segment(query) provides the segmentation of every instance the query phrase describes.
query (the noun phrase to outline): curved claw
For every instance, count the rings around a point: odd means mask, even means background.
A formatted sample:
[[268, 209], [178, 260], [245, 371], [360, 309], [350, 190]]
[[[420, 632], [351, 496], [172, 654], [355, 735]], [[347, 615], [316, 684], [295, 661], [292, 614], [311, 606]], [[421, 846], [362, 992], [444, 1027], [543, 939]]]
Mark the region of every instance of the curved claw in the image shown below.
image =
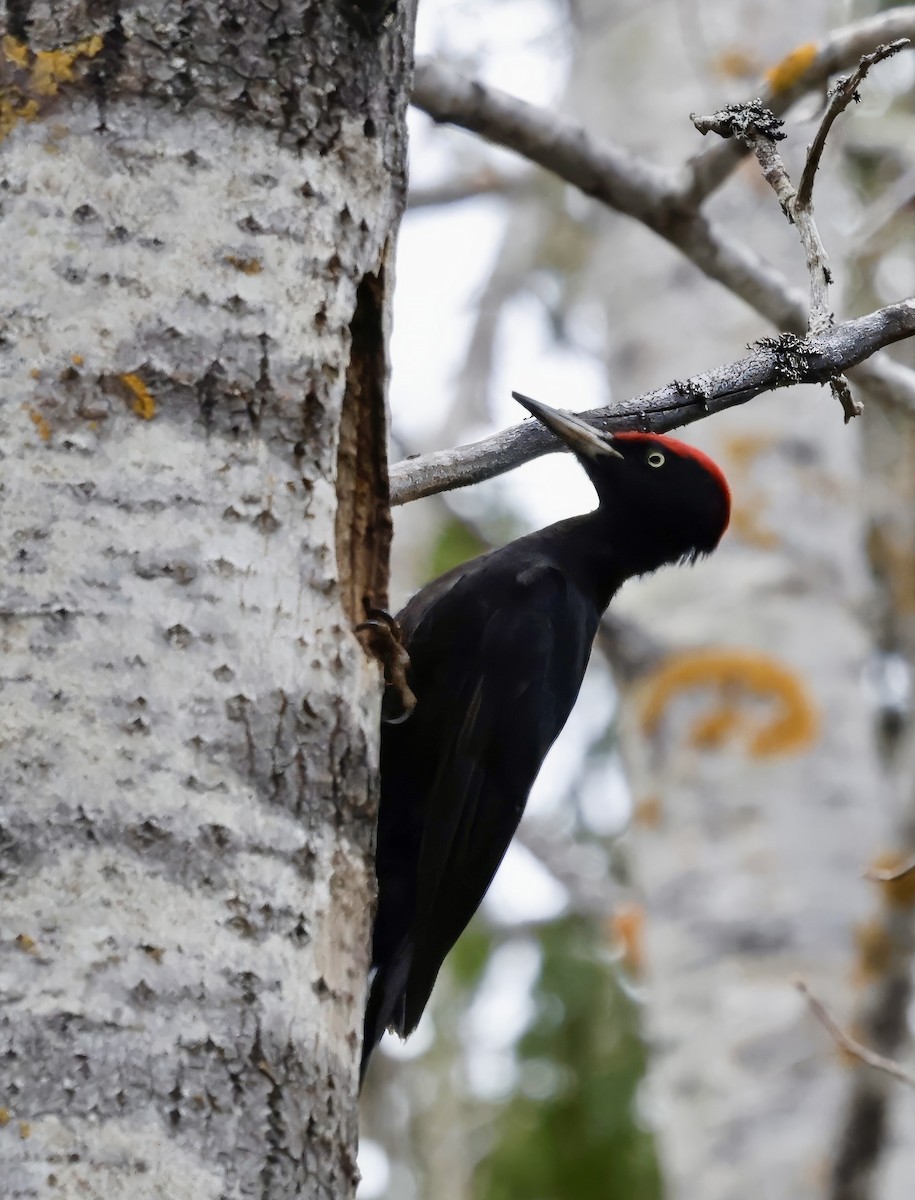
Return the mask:
[[386, 686], [382, 704], [382, 721], [389, 724], [398, 724], [408, 719], [416, 704], [416, 697], [409, 684], [407, 675], [410, 665], [409, 655], [404, 645], [402, 632], [395, 618], [382, 609], [370, 608], [367, 612], [367, 619], [355, 627], [356, 634], [367, 634], [366, 643], [367, 649], [382, 664]]

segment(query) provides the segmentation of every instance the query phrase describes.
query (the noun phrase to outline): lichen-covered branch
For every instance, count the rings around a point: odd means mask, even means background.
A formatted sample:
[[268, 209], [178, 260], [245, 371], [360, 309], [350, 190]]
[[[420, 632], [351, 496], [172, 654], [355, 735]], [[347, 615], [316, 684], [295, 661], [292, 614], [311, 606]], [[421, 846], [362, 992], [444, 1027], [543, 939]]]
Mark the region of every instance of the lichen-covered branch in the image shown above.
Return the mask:
[[[493, 143], [512, 150], [552, 172], [604, 204], [640, 222], [673, 245], [706, 275], [722, 284], [779, 329], [799, 334], [807, 330], [808, 314], [804, 296], [789, 285], [779, 273], [747, 247], [714, 226], [683, 187], [682, 177], [606, 140], [596, 139], [574, 122], [486, 86], [430, 59], [419, 59], [416, 68], [412, 103], [438, 122], [448, 122], [477, 133]], [[869, 363], [855, 375], [858, 382], [886, 397], [915, 407], [915, 373], [899, 364]]]
[[[915, 334], [915, 297], [826, 330], [819, 336], [804, 340], [788, 335], [759, 342], [745, 358], [684, 381], [674, 381], [655, 391], [610, 408], [595, 409], [584, 414], [592, 423], [609, 432], [637, 429], [665, 432], [747, 401], [764, 392], [798, 383], [825, 383], [886, 346]], [[491, 478], [534, 458], [562, 449], [557, 439], [536, 422], [526, 422], [475, 443], [406, 460], [391, 467], [391, 499], [395, 505]]]
[[[778, 116], [783, 115], [803, 95], [823, 86], [832, 75], [849, 68], [881, 44], [903, 38], [915, 39], [915, 6], [907, 5], [894, 8], [852, 23], [830, 33], [820, 42], [799, 46], [766, 73], [765, 86], [760, 93], [761, 103]], [[723, 183], [746, 154], [747, 148], [738, 141], [712, 145], [692, 159], [684, 173], [681, 190], [684, 201], [698, 205]]]
[[[909, 44], [908, 39], [899, 39], [891, 44], [878, 46], [874, 52], [863, 56], [854, 75], [840, 80], [830, 94], [825, 113], [809, 148], [799, 188], [795, 190], [776, 144], [785, 138], [782, 121], [759, 100], [728, 106], [709, 117], [692, 115], [693, 124], [703, 134], [714, 131], [727, 140], [735, 137], [751, 147], [757, 158], [764, 177], [775, 192], [785, 216], [797, 229], [805, 254], [809, 283], [808, 334], [818, 334], [831, 326], [834, 318], [829, 302], [829, 289], [832, 279], [827, 253], [814, 217], [813, 200], [813, 183], [829, 131], [838, 115], [858, 96], [857, 89], [873, 65], [897, 53]], [[861, 413], [862, 407], [853, 397], [846, 381], [837, 375], [829, 382], [844, 411], [846, 422]]]

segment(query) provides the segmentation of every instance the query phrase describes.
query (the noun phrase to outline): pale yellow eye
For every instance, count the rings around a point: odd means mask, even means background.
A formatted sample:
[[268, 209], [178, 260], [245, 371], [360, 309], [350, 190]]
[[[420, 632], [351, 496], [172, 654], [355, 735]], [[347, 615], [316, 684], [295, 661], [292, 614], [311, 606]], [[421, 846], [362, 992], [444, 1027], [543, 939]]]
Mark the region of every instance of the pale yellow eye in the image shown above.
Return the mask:
[[654, 468], [658, 468], [664, 465], [665, 461], [665, 456], [660, 450], [655, 450], [648, 454], [647, 459], [648, 465]]

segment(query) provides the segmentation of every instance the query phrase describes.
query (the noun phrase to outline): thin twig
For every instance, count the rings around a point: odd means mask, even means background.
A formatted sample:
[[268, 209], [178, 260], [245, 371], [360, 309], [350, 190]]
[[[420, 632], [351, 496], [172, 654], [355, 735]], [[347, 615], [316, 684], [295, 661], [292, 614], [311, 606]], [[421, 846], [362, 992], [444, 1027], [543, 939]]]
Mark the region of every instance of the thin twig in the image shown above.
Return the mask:
[[[805, 254], [809, 283], [808, 336], [822, 333], [834, 323], [834, 317], [829, 302], [829, 289], [832, 279], [827, 253], [814, 218], [812, 191], [815, 174], [825, 146], [826, 137], [836, 117], [852, 100], [858, 98], [857, 87], [873, 64], [896, 53], [909, 43], [902, 38], [891, 45], [878, 47], [874, 52], [863, 57], [855, 74], [847, 80], [841, 80], [832, 94], [823, 120], [809, 149], [800, 188], [795, 191], [776, 143], [785, 137], [782, 121], [758, 100], [727, 107], [708, 117], [690, 115], [700, 133], [716, 132], [726, 140], [737, 136], [754, 150], [765, 178], [775, 192], [785, 216], [797, 229]], [[854, 398], [846, 380], [839, 375], [829, 381], [832, 392], [840, 402], [846, 422], [861, 413], [863, 407]]]
[[[613, 407], [591, 410], [581, 415], [606, 432], [618, 432], [629, 429], [665, 432], [745, 402], [768, 390], [800, 383], [824, 383], [886, 346], [915, 334], [915, 297], [834, 327], [816, 337], [804, 340], [789, 335], [762, 340], [746, 358], [684, 381], [677, 381]], [[396, 505], [494, 477], [536, 457], [563, 449], [562, 443], [537, 422], [529, 421], [472, 444], [434, 453], [395, 464], [390, 470], [391, 502]]]
[[[847, 70], [877, 45], [901, 38], [915, 39], [915, 5], [906, 5], [888, 10], [832, 31], [820, 42], [813, 46], [804, 66], [789, 73], [789, 78], [785, 81], [777, 68], [767, 73], [767, 85], [761, 92], [762, 104], [778, 116], [783, 115], [800, 97], [820, 87], [836, 72]], [[681, 193], [683, 201], [698, 206], [727, 179], [746, 153], [744, 145], [733, 141], [711, 146], [694, 157], [683, 174]]]
[[[808, 325], [805, 297], [787, 284], [783, 277], [746, 247], [712, 225], [682, 184], [682, 175], [665, 170], [607, 141], [594, 138], [575, 123], [468, 78], [434, 60], [419, 59], [416, 68], [413, 103], [437, 121], [448, 122], [477, 133], [494, 143], [515, 151], [608, 206], [637, 220], [679, 249], [687, 259], [782, 330], [803, 333]], [[861, 366], [854, 375], [860, 384], [878, 392], [882, 400], [915, 409], [915, 372], [897, 363], [880, 360]], [[900, 24], [880, 24], [880, 29], [898, 33]], [[909, 17], [915, 29], [915, 7]], [[833, 45], [842, 44], [838, 34]]]
[[[715, 132], [727, 140], [735, 136], [753, 149], [765, 178], [775, 192], [785, 216], [797, 229], [805, 254], [809, 285], [808, 335], [819, 335], [833, 324], [834, 316], [829, 304], [829, 289], [832, 279], [827, 253], [814, 217], [813, 200], [813, 183], [829, 132], [836, 118], [852, 101], [859, 99], [857, 89], [873, 65], [897, 53], [910, 44], [907, 38], [902, 38], [862, 56], [857, 69], [852, 76], [839, 80], [831, 93], [822, 121], [809, 148], [799, 188], [795, 191], [777, 145], [784, 137], [783, 122], [758, 99], [744, 104], [730, 105], [709, 117], [690, 115], [700, 133]], [[861, 413], [863, 407], [854, 398], [846, 380], [839, 375], [828, 381], [834, 395], [840, 402], [846, 422]]]
[[803, 207], [810, 204], [815, 174], [819, 164], [828, 134], [834, 121], [848, 106], [852, 101], [858, 102], [860, 98], [857, 90], [872, 66], [896, 54], [910, 44], [909, 38], [900, 38], [890, 43], [880, 45], [873, 52], [862, 56], [856, 71], [850, 77], [840, 77], [830, 92], [825, 112], [815, 136], [809, 148], [805, 165], [797, 193], [796, 206]]
[[812, 1013], [822, 1024], [841, 1048], [854, 1058], [915, 1088], [915, 1075], [891, 1059], [874, 1051], [863, 1045], [840, 1027], [822, 1003], [811, 993], [804, 981], [796, 981], [795, 985], [797, 989], [805, 998]]
[[900, 865], [894, 868], [885, 868], [869, 867], [864, 873], [865, 878], [874, 882], [891, 882], [902, 879], [915, 871], [915, 854]]

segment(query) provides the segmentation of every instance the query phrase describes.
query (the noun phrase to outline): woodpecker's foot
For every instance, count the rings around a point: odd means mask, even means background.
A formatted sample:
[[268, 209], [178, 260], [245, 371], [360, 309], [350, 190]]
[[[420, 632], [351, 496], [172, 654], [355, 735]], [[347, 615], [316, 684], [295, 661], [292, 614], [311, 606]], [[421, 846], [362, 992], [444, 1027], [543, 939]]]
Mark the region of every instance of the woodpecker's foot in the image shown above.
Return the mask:
[[407, 674], [410, 663], [409, 655], [404, 645], [402, 632], [395, 618], [383, 609], [367, 608], [367, 621], [356, 626], [355, 633], [364, 635], [364, 644], [371, 654], [381, 663], [384, 672], [385, 690], [382, 702], [382, 720], [386, 723], [397, 724], [408, 718], [416, 704], [416, 697], [409, 685]]

